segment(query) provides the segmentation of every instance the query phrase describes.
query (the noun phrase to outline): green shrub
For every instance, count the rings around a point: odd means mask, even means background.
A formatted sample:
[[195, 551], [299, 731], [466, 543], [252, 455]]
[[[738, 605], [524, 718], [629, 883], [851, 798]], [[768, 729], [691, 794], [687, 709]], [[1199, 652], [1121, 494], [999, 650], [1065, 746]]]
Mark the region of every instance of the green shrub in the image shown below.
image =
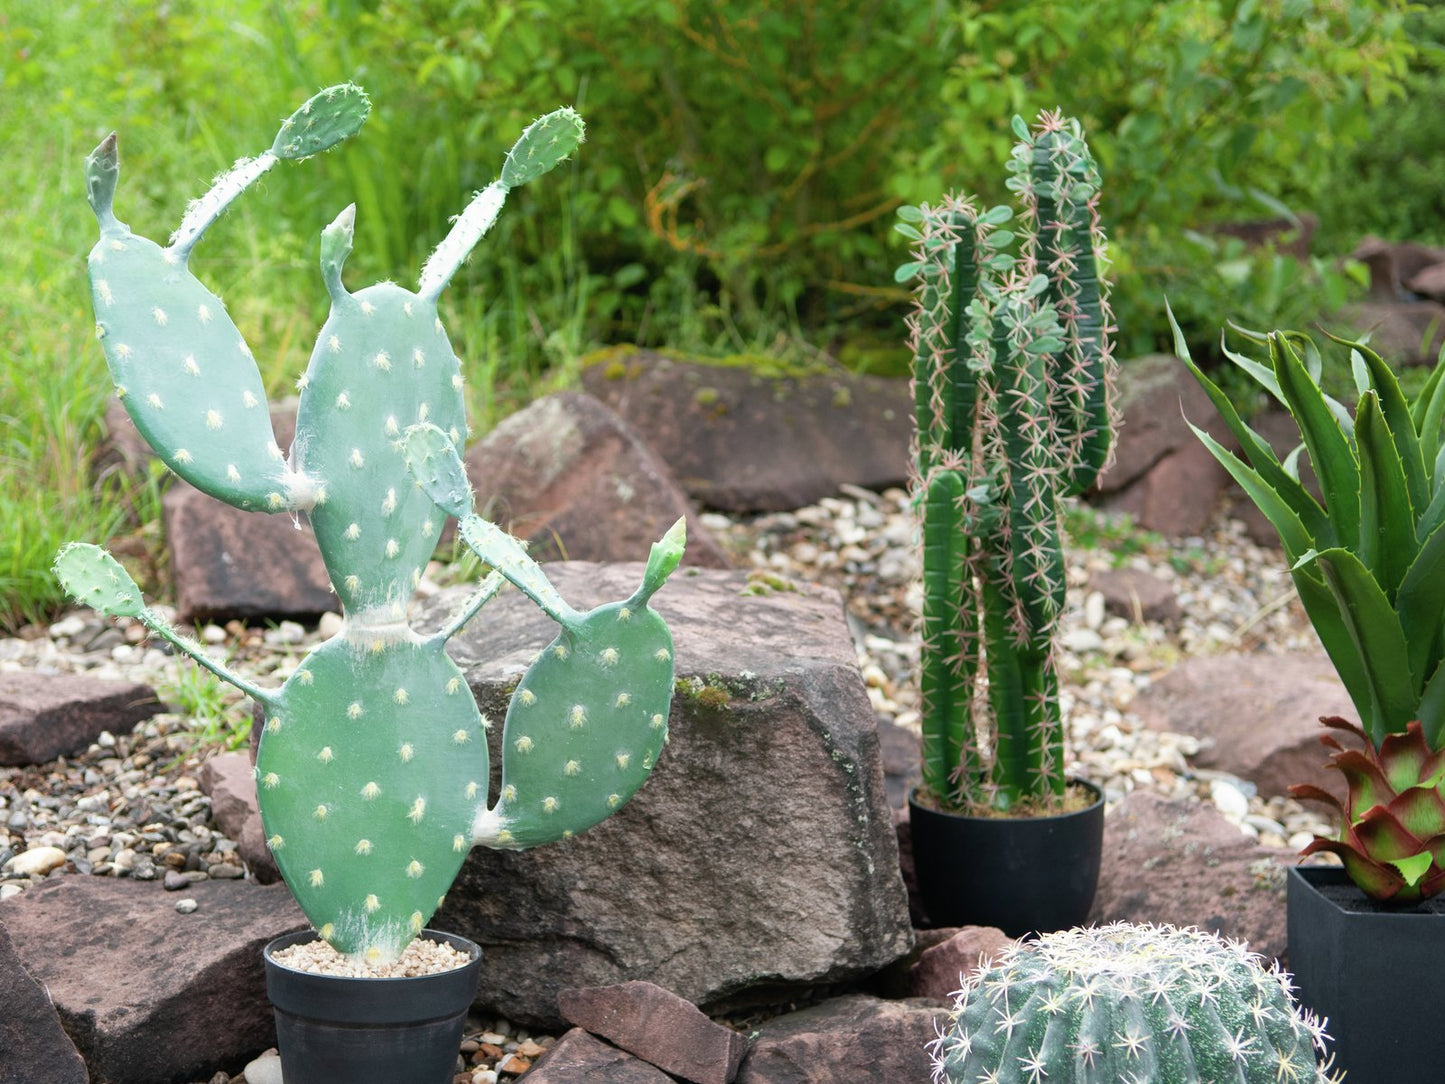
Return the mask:
[[1435, 136], [1445, 104], [1445, 7], [1421, 6], [1408, 17], [1407, 32], [1417, 50], [1404, 81], [1404, 101], [1369, 111], [1369, 138], [1333, 159], [1321, 201], [1321, 239], [1333, 251], [1349, 251], [1365, 233], [1393, 239], [1445, 244], [1445, 193], [1439, 179], [1445, 175], [1445, 145]]
[[[1111, 195], [1108, 222], [1115, 251], [1116, 309], [1123, 353], [1168, 344], [1160, 300], [1166, 292], [1184, 322], [1192, 311], [1237, 313], [1264, 326], [1272, 319], [1270, 304], [1327, 305], [1345, 284], [1322, 279], [1311, 267], [1290, 269], [1270, 258], [1254, 266], [1239, 263], [1237, 254], [1210, 251], [1188, 235], [1216, 222], [1280, 216], [1287, 202], [1301, 209], [1318, 208], [1329, 163], [1368, 134], [1372, 107], [1397, 94], [1411, 49], [1403, 35], [1407, 4], [1398, 0], [1127, 0], [1081, 6], [1065, 0], [1026, 4], [962, 3], [953, 12], [953, 25], [960, 45], [944, 86], [946, 113], [902, 175], [909, 200], [927, 196], [937, 174], [945, 181], [933, 190], [995, 176], [1010, 144], [1001, 121], [985, 127], [978, 120], [1063, 105], [1088, 131]], [[1217, 304], [1228, 293], [1249, 301], [1249, 312]], [[1293, 280], [1284, 292], [1272, 285], [1281, 275]], [[1214, 329], [1201, 328], [1203, 343], [1213, 339]]]

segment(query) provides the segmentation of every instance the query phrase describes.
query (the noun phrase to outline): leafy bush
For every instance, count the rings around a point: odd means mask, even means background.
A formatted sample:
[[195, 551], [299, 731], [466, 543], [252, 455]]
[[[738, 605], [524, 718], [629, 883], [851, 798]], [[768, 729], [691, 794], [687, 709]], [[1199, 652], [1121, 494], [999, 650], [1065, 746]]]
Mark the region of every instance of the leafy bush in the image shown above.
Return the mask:
[[[1235, 253], [1215, 252], [1188, 233], [1213, 223], [1288, 214], [1283, 200], [1305, 209], [1319, 204], [1329, 163], [1369, 133], [1371, 109], [1398, 92], [1411, 49], [1403, 33], [1408, 4], [1395, 0], [1120, 0], [1083, 6], [1062, 0], [1026, 4], [963, 3], [952, 18], [961, 45], [944, 85], [945, 116], [902, 175], [907, 198], [916, 198], [941, 174], [946, 186], [994, 176], [1008, 151], [1007, 117], [1058, 104], [1082, 120], [1106, 179], [1110, 198], [1103, 212], [1115, 243], [1116, 308], [1124, 353], [1168, 343], [1160, 302], [1166, 291], [1181, 316], [1198, 310], [1243, 316], [1265, 326], [1276, 318], [1260, 303], [1280, 274], [1294, 279], [1291, 291], [1273, 293], [1276, 300], [1315, 303], [1327, 304], [1344, 284], [1323, 282], [1307, 268], [1291, 271], [1271, 258], [1246, 268]], [[1250, 312], [1214, 307], [1230, 294], [1250, 302]], [[1202, 324], [1202, 341], [1212, 340], [1213, 330]]]
[[1349, 251], [1363, 235], [1371, 233], [1391, 239], [1445, 244], [1445, 191], [1440, 184], [1445, 172], [1445, 145], [1435, 136], [1445, 104], [1445, 7], [1422, 5], [1407, 18], [1407, 34], [1417, 50], [1404, 79], [1404, 100], [1371, 110], [1368, 116], [1370, 137], [1334, 159], [1318, 204], [1321, 209], [1323, 241], [1337, 251]]

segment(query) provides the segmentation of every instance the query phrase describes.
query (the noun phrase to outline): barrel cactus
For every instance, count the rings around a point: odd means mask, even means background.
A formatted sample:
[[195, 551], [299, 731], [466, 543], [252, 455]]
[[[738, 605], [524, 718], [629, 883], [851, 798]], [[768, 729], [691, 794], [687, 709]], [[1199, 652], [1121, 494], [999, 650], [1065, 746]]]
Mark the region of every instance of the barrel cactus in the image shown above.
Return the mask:
[[898, 279], [915, 281], [915, 308], [909, 319], [916, 411], [914, 486], [922, 512], [924, 580], [921, 676], [923, 743], [922, 793], [945, 810], [1010, 809], [1026, 802], [1047, 804], [1065, 793], [1065, 775], [1053, 637], [1065, 602], [1065, 568], [1059, 536], [1059, 502], [1090, 487], [1110, 455], [1113, 416], [1111, 322], [1103, 279], [1104, 239], [1098, 221], [1099, 173], [1077, 122], [1045, 112], [1031, 131], [1018, 117], [1008, 185], [1023, 207], [1016, 233], [1002, 228], [1014, 215], [1007, 205], [984, 210], [971, 198], [949, 197], [936, 207], [904, 208], [898, 229], [915, 242], [912, 260], [898, 270]]
[[[258, 367], [220, 300], [186, 268], [191, 249], [230, 202], [276, 161], [315, 154], [358, 130], [370, 106], [360, 88], [342, 85], [320, 93], [288, 119], [270, 150], [239, 162], [191, 207], [167, 247], [133, 234], [112, 212], [119, 162], [113, 135], [87, 161], [90, 200], [102, 232], [89, 260], [98, 334], [120, 399], [143, 434], [175, 473], [214, 497], [243, 509], [307, 516], [344, 616], [341, 631], [306, 655], [280, 689], [262, 689], [213, 658], [154, 613], [119, 563], [94, 544], [72, 543], [57, 556], [56, 572], [71, 596], [107, 614], [132, 617], [259, 702], [266, 714], [255, 767], [261, 816], [276, 863], [307, 916], [328, 944], [369, 963], [394, 960], [438, 908], [472, 845], [519, 848], [571, 837], [618, 809], [644, 781], [663, 747], [673, 685], [671, 633], [648, 602], [681, 560], [685, 540], [680, 522], [653, 550], [638, 590], [628, 599], [581, 614], [565, 604], [518, 542], [474, 514], [460, 458], [466, 427], [461, 368], [436, 311], [440, 292], [500, 212], [509, 189], [547, 173], [583, 139], [582, 118], [563, 108], [531, 124], [508, 154], [498, 179], [475, 196], [423, 267], [417, 292], [385, 282], [352, 293], [341, 279], [353, 238], [354, 208], [347, 208], [321, 233], [321, 272], [332, 305], [301, 383], [295, 439], [288, 456], [275, 444]], [[445, 644], [510, 581], [559, 623], [559, 634], [519, 682], [504, 724], [501, 792], [489, 800], [488, 727]], [[462, 520], [462, 535], [493, 570], [468, 602], [437, 631], [423, 634], [408, 623], [408, 606], [449, 514]]]
[[1323, 1023], [1293, 1003], [1288, 976], [1241, 945], [1195, 929], [1117, 923], [1047, 934], [1037, 941], [1017, 943], [972, 975], [957, 996], [946, 1027], [932, 1046], [936, 1080], [950, 1084], [1241, 1084], [1302, 1084], [1331, 1081]]

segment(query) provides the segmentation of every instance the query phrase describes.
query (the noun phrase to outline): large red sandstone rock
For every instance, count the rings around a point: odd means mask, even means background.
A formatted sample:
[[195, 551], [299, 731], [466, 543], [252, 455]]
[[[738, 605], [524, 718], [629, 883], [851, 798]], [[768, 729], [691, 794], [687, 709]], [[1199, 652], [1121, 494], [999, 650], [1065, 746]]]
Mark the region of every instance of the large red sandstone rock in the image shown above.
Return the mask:
[[0, 905], [0, 1084], [86, 1084], [89, 1078], [80, 1055], [64, 1030], [50, 995], [23, 967], [3, 923], [7, 911]]
[[963, 986], [964, 981], [1015, 941], [995, 927], [962, 927], [943, 941], [924, 950], [910, 972], [912, 996], [946, 1001]]
[[1369, 335], [1371, 348], [1395, 366], [1433, 365], [1445, 340], [1445, 305], [1433, 300], [1366, 300], [1347, 306], [1342, 310], [1338, 321], [1333, 321], [1331, 330], [1338, 334]]
[[737, 1077], [737, 1084], [829, 1084], [860, 1079], [893, 1082], [925, 1082], [930, 1079], [932, 1063], [927, 1050], [946, 1014], [936, 1003], [921, 999], [893, 1001], [853, 994], [774, 1019], [760, 1026]]
[[[290, 514], [267, 514], [242, 511], [207, 496], [176, 478], [163, 498], [162, 509], [178, 616], [183, 621], [280, 618], [310, 618], [337, 607], [314, 539], [309, 529], [298, 529]], [[119, 403], [112, 401], [105, 414], [109, 440], [100, 460], [107, 469], [118, 469], [132, 475], [143, 475], [154, 454]], [[273, 407], [270, 415], [278, 446], [285, 449], [293, 442], [296, 412], [294, 402]]]
[[1428, 267], [1445, 263], [1445, 249], [1416, 242], [1392, 242], [1368, 235], [1360, 243], [1350, 257], [1364, 263], [1370, 272], [1370, 297], [1393, 301], [1403, 298], [1402, 288], [1413, 278]]
[[635, 981], [607, 986], [565, 990], [558, 993], [558, 1010], [569, 1023], [578, 1026], [676, 1077], [698, 1084], [731, 1084], [748, 1046], [745, 1036], [710, 1020], [693, 1004], [650, 982]]
[[1319, 744], [1320, 716], [1357, 717], [1354, 706], [1326, 654], [1200, 656], [1182, 659], [1171, 671], [1140, 692], [1132, 708], [1149, 727], [1193, 735], [1204, 744], [1192, 761], [1200, 767], [1221, 770], [1254, 783], [1263, 796], [1283, 796], [1292, 783], [1314, 783], [1343, 798], [1345, 791], [1339, 772], [1326, 769], [1327, 753]]
[[1228, 474], [1203, 445], [1196, 441], [1165, 453], [1150, 469], [1126, 488], [1104, 496], [1097, 502], [1102, 509], [1129, 515], [1137, 526], [1174, 538], [1199, 536], [1211, 521], [1228, 483]]
[[566, 392], [543, 398], [507, 418], [465, 454], [466, 467], [480, 513], [531, 544], [530, 554], [539, 560], [635, 561], [645, 559], [651, 546], [678, 518], [687, 517], [687, 565], [728, 567], [723, 548], [699, 520], [665, 463], [619, 416], [588, 394]]
[[149, 686], [131, 682], [101, 679], [77, 674], [45, 674], [25, 671], [0, 674], [0, 765], [38, 764], [84, 751], [102, 731], [125, 734], [139, 722], [159, 712], [164, 707]]
[[162, 508], [178, 617], [183, 621], [258, 620], [268, 618], [312, 619], [337, 606], [314, 535], [287, 515], [243, 511], [215, 500], [179, 480], [163, 497]]
[[284, 887], [266, 888], [235, 881], [201, 882], [186, 890], [200, 905], [195, 913], [181, 916], [175, 909], [176, 896], [151, 883], [86, 876], [55, 877], [0, 905], [0, 913], [26, 970], [49, 989], [63, 1024], [95, 1078], [113, 1084], [187, 1084], [241, 1064], [275, 1043], [274, 1021], [266, 994], [261, 949], [273, 937], [307, 926], [303, 916]]
[[1171, 355], [1151, 355], [1126, 361], [1120, 367], [1118, 395], [1120, 422], [1116, 435], [1113, 462], [1096, 483], [1094, 500], [1103, 508], [1129, 514], [1139, 526], [1174, 537], [1198, 534], [1208, 522], [1228, 477], [1194, 436], [1187, 422], [1205, 429], [1229, 448], [1233, 440], [1205, 392], [1181, 361]]
[[[740, 1000], [796, 996], [798, 989], [865, 978], [906, 953], [913, 941], [883, 776], [877, 723], [860, 676], [840, 597], [822, 588], [749, 594], [747, 573], [683, 569], [656, 596], [654, 605], [671, 625], [682, 692], [673, 701], [667, 746], [647, 784], [614, 816], [571, 841], [521, 852], [472, 851], [435, 924], [471, 937], [484, 947], [481, 992], [486, 1007], [518, 1022], [556, 1025], [558, 990], [641, 979], [656, 983], [712, 1013]], [[518, 674], [556, 628], [515, 591], [499, 597], [449, 645], [486, 714], [500, 720]], [[632, 593], [642, 566], [599, 566], [576, 562], [545, 566], [564, 597], [579, 608]], [[429, 606], [444, 612], [466, 595], [465, 587], [443, 592]]]
[[581, 1028], [573, 1028], [565, 1033], [527, 1072], [525, 1078], [528, 1084], [672, 1084], [673, 1077], [645, 1061], [597, 1039]]
[[1117, 493], [1137, 482], [1171, 452], [1199, 443], [1184, 419], [1223, 439], [1220, 433], [1228, 433], [1208, 397], [1182, 361], [1172, 355], [1158, 354], [1125, 360], [1120, 366], [1117, 395], [1120, 423], [1116, 432], [1113, 462], [1097, 481], [1096, 490], [1105, 495]]
[[589, 366], [582, 375], [585, 389], [619, 414], [666, 461], [679, 483], [701, 504], [731, 512], [774, 511], [799, 508], [835, 493], [844, 482], [878, 490], [907, 482], [913, 426], [913, 403], [908, 381], [839, 373], [799, 378], [765, 377], [745, 367], [731, 367], [676, 360], [645, 350]]
[[1194, 926], [1248, 942], [1253, 951], [1282, 959], [1287, 947], [1285, 923], [1285, 868], [1296, 859], [1290, 852], [1263, 847], [1239, 831], [1207, 803], [1174, 801], [1143, 791], [1131, 793], [1106, 816], [1103, 864], [1090, 922], [1123, 921]]
[[202, 765], [197, 777], [200, 790], [211, 798], [212, 817], [224, 835], [237, 842], [240, 856], [254, 879], [261, 884], [272, 884], [281, 880], [279, 869], [265, 842], [265, 834], [260, 817], [250, 755], [239, 752], [217, 754]]

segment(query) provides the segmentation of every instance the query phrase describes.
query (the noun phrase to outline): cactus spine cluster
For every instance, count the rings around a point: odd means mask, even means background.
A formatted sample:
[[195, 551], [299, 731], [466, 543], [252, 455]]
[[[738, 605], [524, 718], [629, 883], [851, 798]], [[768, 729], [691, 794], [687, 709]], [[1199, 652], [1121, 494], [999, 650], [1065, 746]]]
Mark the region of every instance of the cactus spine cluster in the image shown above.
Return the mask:
[[1293, 1004], [1288, 977], [1241, 945], [1195, 929], [1118, 924], [1047, 934], [1037, 941], [1020, 942], [971, 976], [957, 996], [947, 1026], [932, 1046], [936, 1080], [950, 1084], [1246, 1084], [1321, 1084], [1330, 1080], [1323, 1023]]
[[[221, 302], [186, 268], [190, 250], [233, 198], [278, 160], [315, 154], [358, 130], [370, 107], [361, 89], [347, 85], [319, 93], [286, 122], [269, 152], [236, 163], [189, 212], [166, 248], [133, 234], [112, 212], [119, 163], [113, 135], [87, 161], [90, 199], [102, 232], [89, 260], [98, 332], [120, 400], [171, 470], [209, 494], [242, 509], [304, 513], [312, 526], [344, 616], [342, 631], [307, 655], [279, 690], [262, 689], [233, 673], [157, 617], [118, 563], [97, 546], [73, 542], [58, 555], [55, 570], [72, 596], [108, 614], [133, 617], [260, 702], [266, 717], [256, 763], [258, 798], [269, 845], [288, 885], [323, 938], [340, 951], [372, 962], [394, 959], [436, 910], [472, 845], [521, 848], [572, 836], [614, 812], [644, 781], [665, 741], [673, 672], [671, 634], [648, 600], [682, 559], [681, 522], [652, 551], [641, 588], [627, 600], [579, 614], [564, 602], [518, 543], [475, 515], [459, 456], [466, 432], [461, 368], [437, 313], [437, 297], [500, 211], [509, 189], [544, 174], [568, 156], [583, 138], [583, 121], [572, 109], [557, 110], [532, 124], [509, 153], [498, 180], [476, 195], [424, 266], [417, 292], [386, 282], [351, 293], [341, 279], [353, 236], [354, 208], [348, 207], [321, 234], [321, 269], [332, 307], [301, 382], [295, 442], [285, 456], [274, 441], [258, 367]], [[501, 794], [489, 805], [488, 727], [445, 643], [510, 580], [562, 626], [519, 683], [505, 722]], [[493, 571], [459, 613], [435, 634], [421, 635], [407, 622], [407, 608], [448, 513], [462, 519], [462, 535]]]
[[1105, 241], [1098, 221], [1099, 175], [1077, 122], [1045, 112], [1031, 131], [1018, 117], [1008, 185], [1021, 203], [1017, 256], [1010, 252], [1016, 233], [1000, 228], [1014, 216], [1006, 205], [982, 211], [972, 198], [947, 197], [938, 207], [905, 208], [898, 228], [915, 242], [913, 260], [899, 269], [899, 280], [914, 279], [916, 304], [909, 320], [916, 408], [915, 487], [923, 518], [924, 601], [922, 619], [923, 791], [945, 808], [1013, 808], [1023, 800], [1056, 798], [1064, 793], [1062, 734], [1052, 640], [1064, 604], [1065, 572], [1058, 527], [1060, 498], [1087, 490], [1108, 459], [1112, 432], [1110, 316], [1099, 271]]

